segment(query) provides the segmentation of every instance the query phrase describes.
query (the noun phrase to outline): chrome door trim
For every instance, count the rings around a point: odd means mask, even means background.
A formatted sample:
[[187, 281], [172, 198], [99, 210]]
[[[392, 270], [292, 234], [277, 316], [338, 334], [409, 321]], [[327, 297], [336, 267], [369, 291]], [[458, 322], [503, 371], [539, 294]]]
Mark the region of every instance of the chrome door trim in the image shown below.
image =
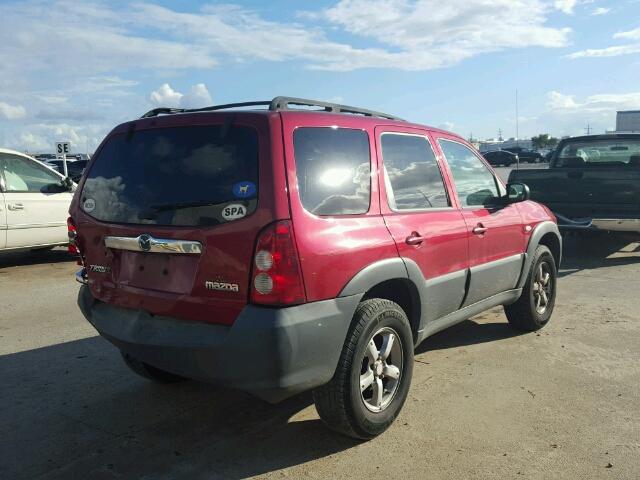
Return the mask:
[[22, 229], [45, 228], [66, 227], [66, 222], [50, 222], [48, 223], [30, 223], [32, 224], [27, 223], [7, 225], [6, 226], [0, 225], [0, 230], [18, 230]]
[[162, 253], [185, 254], [198, 255], [202, 253], [202, 244], [196, 241], [169, 239], [157, 239], [147, 234], [143, 234], [137, 237], [129, 237], [107, 236], [104, 239], [104, 243], [107, 248], [122, 250], [150, 253]]

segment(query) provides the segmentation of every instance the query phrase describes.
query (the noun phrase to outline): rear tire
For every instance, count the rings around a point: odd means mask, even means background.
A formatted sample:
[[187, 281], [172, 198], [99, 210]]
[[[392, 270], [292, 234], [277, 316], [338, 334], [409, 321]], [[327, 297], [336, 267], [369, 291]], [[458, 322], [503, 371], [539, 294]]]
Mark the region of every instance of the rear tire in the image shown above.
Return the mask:
[[407, 316], [400, 306], [386, 299], [372, 299], [363, 301], [357, 308], [341, 354], [335, 374], [329, 383], [315, 389], [313, 395], [318, 414], [328, 427], [342, 434], [359, 439], [370, 439], [384, 432], [397, 417], [408, 395], [413, 369], [413, 337]]
[[539, 245], [535, 251], [530, 270], [527, 275], [527, 279], [520, 298], [513, 304], [504, 306], [504, 310], [510, 324], [514, 329], [522, 331], [535, 331], [547, 324], [552, 314], [555, 305], [557, 278], [557, 271], [554, 258], [550, 250], [545, 245]]
[[152, 366], [137, 359], [122, 351], [121, 354], [126, 365], [135, 373], [144, 378], [160, 383], [164, 383], [164, 384], [180, 382], [186, 380], [185, 378], [157, 368]]

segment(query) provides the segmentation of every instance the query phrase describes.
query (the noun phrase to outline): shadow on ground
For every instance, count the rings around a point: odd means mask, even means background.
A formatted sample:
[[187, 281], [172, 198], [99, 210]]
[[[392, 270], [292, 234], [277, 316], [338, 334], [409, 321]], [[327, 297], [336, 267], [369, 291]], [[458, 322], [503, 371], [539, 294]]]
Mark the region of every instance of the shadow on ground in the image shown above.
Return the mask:
[[219, 478], [240, 479], [304, 463], [353, 447], [358, 442], [329, 432], [314, 413], [310, 394], [301, 395], [274, 406], [239, 392], [230, 391], [191, 381], [170, 385], [158, 385], [139, 378], [127, 370], [115, 349], [100, 337], [94, 337], [0, 357], [0, 378], [4, 379], [0, 393], [0, 423], [3, 432], [0, 438], [0, 478], [25, 479], [42, 475], [46, 478], [137, 478], [147, 475], [152, 478]]
[[560, 273], [561, 277], [584, 270], [618, 266], [632, 264], [640, 262], [640, 235], [608, 233], [596, 233], [588, 235], [572, 234], [564, 236], [563, 249], [563, 259]]
[[506, 320], [502, 323], [477, 323], [475, 320], [481, 320], [485, 314], [473, 318], [474, 320], [468, 320], [449, 328], [430, 337], [423, 341], [415, 351], [416, 355], [431, 351], [462, 347], [477, 344], [497, 341], [514, 337], [523, 334], [510, 327]]
[[66, 247], [58, 247], [54, 249], [48, 249], [34, 250], [15, 252], [0, 252], [0, 269], [10, 267], [44, 264], [71, 262], [76, 262], [76, 258], [68, 253]]

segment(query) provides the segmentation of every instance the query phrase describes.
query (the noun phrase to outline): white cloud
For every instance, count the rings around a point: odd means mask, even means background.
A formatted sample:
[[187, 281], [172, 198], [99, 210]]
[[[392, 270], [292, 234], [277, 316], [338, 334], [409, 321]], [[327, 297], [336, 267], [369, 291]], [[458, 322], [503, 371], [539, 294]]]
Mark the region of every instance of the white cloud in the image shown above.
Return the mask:
[[[352, 34], [375, 39], [378, 44], [387, 46], [384, 50], [377, 52], [370, 50], [351, 57], [352, 68], [363, 66], [387, 67], [408, 70], [423, 70], [454, 65], [467, 58], [480, 54], [510, 48], [520, 48], [534, 46], [553, 48], [567, 45], [570, 32], [569, 28], [554, 28], [546, 26], [547, 5], [537, 0], [523, 0], [516, 2], [508, 0], [453, 0], [445, 3], [434, 0], [419, 0], [414, 2], [381, 0], [342, 0], [334, 6], [322, 11], [321, 17]], [[339, 68], [334, 61], [328, 60], [324, 68]]]
[[613, 36], [614, 39], [623, 39], [636, 40], [640, 40], [640, 27], [629, 31], [619, 32], [615, 33]]
[[1, 116], [9, 120], [19, 119], [26, 116], [26, 110], [23, 106], [19, 105], [11, 105], [7, 103], [0, 101], [0, 116]]
[[574, 9], [578, 1], [574, 0], [555, 0], [554, 5], [555, 8], [567, 14], [573, 14]]
[[182, 108], [197, 108], [206, 106], [211, 105], [212, 99], [210, 94], [207, 88], [202, 82], [191, 87], [191, 90], [181, 98], [180, 104]]
[[578, 105], [575, 101], [574, 96], [570, 95], [566, 95], [556, 91], [552, 91], [547, 94], [547, 106], [552, 110], [564, 110], [573, 109], [578, 107]]
[[591, 13], [591, 15], [595, 16], [604, 15], [610, 12], [610, 8], [602, 7], [598, 7], [594, 9], [593, 9]]
[[48, 152], [53, 151], [55, 142], [60, 141], [70, 141], [72, 152], [85, 152], [86, 150], [93, 151], [105, 135], [106, 131], [102, 126], [89, 124], [77, 125], [72, 125], [65, 123], [38, 123], [34, 124], [26, 125], [20, 134], [15, 138], [10, 138], [8, 142], [9, 147], [32, 152]]
[[103, 92], [123, 91], [134, 86], [138, 85], [138, 81], [123, 79], [114, 75], [106, 75], [104, 76], [91, 76], [85, 79], [73, 88], [73, 91], [83, 93]]
[[194, 108], [203, 107], [211, 104], [212, 100], [211, 96], [206, 86], [202, 83], [192, 86], [190, 91], [186, 94], [176, 91], [166, 82], [156, 90], [151, 93], [149, 99], [153, 105], [167, 107]]
[[[3, 70], [36, 72], [48, 70], [57, 75], [71, 75], [114, 71], [114, 67], [119, 69], [134, 68], [166, 69], [209, 68], [216, 65], [215, 60], [200, 46], [187, 42], [154, 38], [137, 32], [132, 28], [130, 7], [121, 10], [111, 9], [105, 3], [82, 3], [70, 0], [47, 2], [34, 0], [25, 2], [4, 4], [0, 7], [0, 15], [5, 25], [20, 25], [19, 29], [6, 28], [0, 29], [0, 62], [3, 66]], [[50, 68], [55, 61], [55, 69]]]
[[640, 91], [627, 93], [604, 93], [581, 96], [563, 93], [556, 91], [549, 91], [546, 96], [546, 111], [541, 112], [538, 119], [535, 123], [535, 128], [539, 131], [548, 131], [551, 127], [555, 135], [578, 135], [583, 134], [588, 124], [592, 133], [603, 133], [615, 125], [616, 110], [640, 109]]
[[[424, 70], [452, 65], [478, 54], [509, 48], [539, 47], [559, 47], [567, 44], [569, 29], [546, 26], [548, 6], [543, 0], [450, 0], [444, 4], [437, 0], [398, 1], [380, 0], [341, 0], [328, 9], [312, 12], [304, 18], [325, 20], [323, 25], [289, 23], [266, 20], [253, 11], [233, 5], [208, 5], [191, 14], [149, 3], [136, 3], [124, 8], [102, 3], [79, 3], [71, 0], [58, 0], [50, 4], [33, 0], [0, 6], [0, 15], [7, 24], [21, 25], [20, 30], [0, 29], [0, 61], [5, 71], [16, 72], [25, 71], [36, 72], [51, 68], [52, 52], [65, 52], [55, 57], [57, 75], [92, 72], [108, 74], [129, 69], [177, 70], [214, 68], [223, 59], [234, 61], [273, 61], [302, 60], [312, 68], [342, 71], [368, 67]], [[328, 38], [333, 32], [331, 25], [364, 38], [376, 38], [378, 46], [362, 47]], [[48, 15], [41, 15], [44, 7]]]
[[[572, 53], [568, 57], [572, 59], [599, 57], [612, 57], [640, 53], [640, 43], [632, 43], [630, 44], [613, 46], [597, 49], [588, 49]], [[614, 40], [615, 39], [640, 40], [640, 27], [629, 31], [618, 32], [613, 35]]]
[[614, 46], [600, 49], [588, 49], [570, 54], [568, 57], [572, 59], [599, 57], [613, 57], [638, 53], [640, 53], [640, 44], [632, 44], [628, 45]]
[[454, 123], [449, 121], [446, 121], [439, 125], [438, 124], [438, 128], [448, 131], [453, 131], [455, 125]]
[[631, 109], [640, 108], [640, 92], [635, 92], [620, 94], [596, 94], [588, 96], [583, 101], [576, 101], [575, 95], [566, 95], [556, 91], [552, 91], [547, 93], [547, 107], [551, 110], [557, 112], [574, 112], [578, 111], [587, 112], [608, 112], [613, 113], [617, 110], [622, 109]]
[[183, 94], [172, 89], [169, 84], [165, 83], [156, 90], [150, 94], [150, 101], [154, 104], [160, 106], [174, 107], [178, 107]]
[[41, 101], [48, 104], [61, 104], [67, 102], [69, 98], [68, 97], [63, 95], [50, 94], [48, 95], [37, 95], [37, 98]]

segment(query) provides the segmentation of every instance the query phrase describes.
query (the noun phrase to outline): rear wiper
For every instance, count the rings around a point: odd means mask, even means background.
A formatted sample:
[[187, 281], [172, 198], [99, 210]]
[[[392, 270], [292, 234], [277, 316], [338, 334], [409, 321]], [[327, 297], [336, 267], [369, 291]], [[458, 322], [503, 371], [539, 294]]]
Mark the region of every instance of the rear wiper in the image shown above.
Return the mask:
[[153, 204], [148, 207], [148, 211], [149, 210], [156, 212], [175, 210], [189, 208], [205, 206], [218, 206], [223, 205], [230, 202], [226, 201], [221, 202], [201, 201], [193, 201], [191, 202], [183, 202], [159, 204]]

